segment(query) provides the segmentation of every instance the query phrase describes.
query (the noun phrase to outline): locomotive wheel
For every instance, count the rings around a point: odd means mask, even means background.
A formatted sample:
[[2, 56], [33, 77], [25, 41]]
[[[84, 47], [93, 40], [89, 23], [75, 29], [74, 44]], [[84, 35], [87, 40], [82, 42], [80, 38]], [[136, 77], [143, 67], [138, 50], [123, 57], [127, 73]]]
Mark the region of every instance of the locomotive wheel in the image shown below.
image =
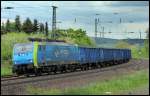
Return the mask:
[[24, 75], [27, 77], [30, 77], [30, 74], [28, 73]]
[[35, 76], [41, 76], [42, 74], [40, 69], [35, 68], [34, 73], [35, 71]]

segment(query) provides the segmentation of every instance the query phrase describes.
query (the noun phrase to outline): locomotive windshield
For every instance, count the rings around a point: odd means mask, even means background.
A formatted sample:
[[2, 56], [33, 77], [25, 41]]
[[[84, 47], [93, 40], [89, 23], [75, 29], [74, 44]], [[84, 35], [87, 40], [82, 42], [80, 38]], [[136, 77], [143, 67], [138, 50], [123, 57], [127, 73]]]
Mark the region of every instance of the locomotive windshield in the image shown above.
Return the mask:
[[31, 44], [19, 44], [14, 47], [15, 49], [14, 48], [15, 53], [20, 53], [31, 52], [33, 48], [33, 45]]

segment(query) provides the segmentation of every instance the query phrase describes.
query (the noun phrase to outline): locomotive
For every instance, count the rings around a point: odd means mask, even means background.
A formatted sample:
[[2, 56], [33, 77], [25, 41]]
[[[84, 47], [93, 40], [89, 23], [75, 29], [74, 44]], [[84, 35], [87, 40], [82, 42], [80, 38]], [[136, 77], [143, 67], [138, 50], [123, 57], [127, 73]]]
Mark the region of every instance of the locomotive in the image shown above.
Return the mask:
[[18, 44], [15, 44], [13, 50], [13, 73], [17, 74], [18, 75], [25, 75], [29, 76], [31, 74], [37, 75], [41, 75], [43, 73], [48, 73], [48, 74], [52, 72], [56, 73], [57, 71], [62, 72], [70, 70], [70, 71], [74, 71], [78, 69], [84, 70], [88, 70], [89, 68], [93, 68], [105, 66], [108, 64], [111, 65], [119, 64], [121, 63], [128, 62], [131, 58], [131, 50], [129, 49], [122, 49], [102, 48], [96, 48], [79, 46], [75, 44], [68, 44], [64, 42], [53, 41], [51, 42], [46, 41], [44, 42], [34, 41], [34, 42]]

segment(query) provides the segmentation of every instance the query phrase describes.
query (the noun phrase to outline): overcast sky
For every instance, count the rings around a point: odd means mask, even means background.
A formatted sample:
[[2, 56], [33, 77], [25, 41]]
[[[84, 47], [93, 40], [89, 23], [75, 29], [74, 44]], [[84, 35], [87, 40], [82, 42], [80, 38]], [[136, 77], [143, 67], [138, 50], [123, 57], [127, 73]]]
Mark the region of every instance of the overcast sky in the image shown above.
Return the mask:
[[[58, 7], [57, 10], [57, 21], [61, 21], [61, 23], [58, 23], [57, 26], [59, 28], [73, 28], [78, 29], [76, 28], [81, 28], [86, 31], [89, 36], [94, 36], [95, 32], [94, 21], [95, 18], [99, 18], [100, 22], [98, 26], [98, 32], [102, 31], [101, 25], [102, 26], [104, 26], [105, 30], [104, 29], [105, 34], [105, 38], [118, 38], [116, 39], [125, 38], [139, 38], [139, 31], [143, 32], [142, 33], [142, 38], [145, 38], [145, 34], [144, 31], [148, 28], [149, 24], [149, 2], [147, 1], [2, 1], [1, 4], [1, 8], [7, 7], [9, 7], [7, 6], [14, 7], [14, 9], [7, 10], [9, 9], [1, 9], [1, 21], [4, 22], [9, 18], [10, 20], [14, 20], [16, 16], [16, 15], [20, 15], [22, 21], [29, 17], [31, 20], [36, 19], [40, 22], [44, 22], [48, 21], [49, 27], [50, 31], [51, 30], [52, 20], [52, 7], [50, 6], [54, 5]], [[129, 33], [131, 34], [124, 33], [126, 32], [137, 32], [135, 33]], [[112, 21], [112, 23], [108, 23], [108, 21]], [[101, 14], [97, 16], [95, 14]], [[112, 32], [111, 34], [107, 32]], [[114, 14], [114, 13], [118, 13], [119, 14]], [[121, 24], [120, 21], [120, 17], [121, 19]], [[134, 22], [129, 22], [132, 21]]]

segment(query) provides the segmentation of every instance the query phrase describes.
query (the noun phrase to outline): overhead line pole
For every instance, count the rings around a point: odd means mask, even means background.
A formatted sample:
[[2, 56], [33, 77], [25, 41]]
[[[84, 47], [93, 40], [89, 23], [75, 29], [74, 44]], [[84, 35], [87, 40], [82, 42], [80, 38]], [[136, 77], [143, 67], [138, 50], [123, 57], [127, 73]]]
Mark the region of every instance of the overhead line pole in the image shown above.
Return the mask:
[[97, 37], [97, 17], [95, 20], [95, 40]]
[[104, 25], [102, 28], [103, 32], [102, 30], [103, 33], [103, 36], [102, 36], [104, 39]]
[[[142, 45], [140, 41], [140, 43], [139, 46], [140, 44], [139, 50], [139, 54], [141, 54], [141, 47]], [[139, 30], [140, 38], [141, 41], [141, 30]]]
[[52, 19], [52, 33], [51, 38], [52, 38], [56, 40], [56, 9], [57, 7], [56, 6], [52, 6], [53, 10]]

